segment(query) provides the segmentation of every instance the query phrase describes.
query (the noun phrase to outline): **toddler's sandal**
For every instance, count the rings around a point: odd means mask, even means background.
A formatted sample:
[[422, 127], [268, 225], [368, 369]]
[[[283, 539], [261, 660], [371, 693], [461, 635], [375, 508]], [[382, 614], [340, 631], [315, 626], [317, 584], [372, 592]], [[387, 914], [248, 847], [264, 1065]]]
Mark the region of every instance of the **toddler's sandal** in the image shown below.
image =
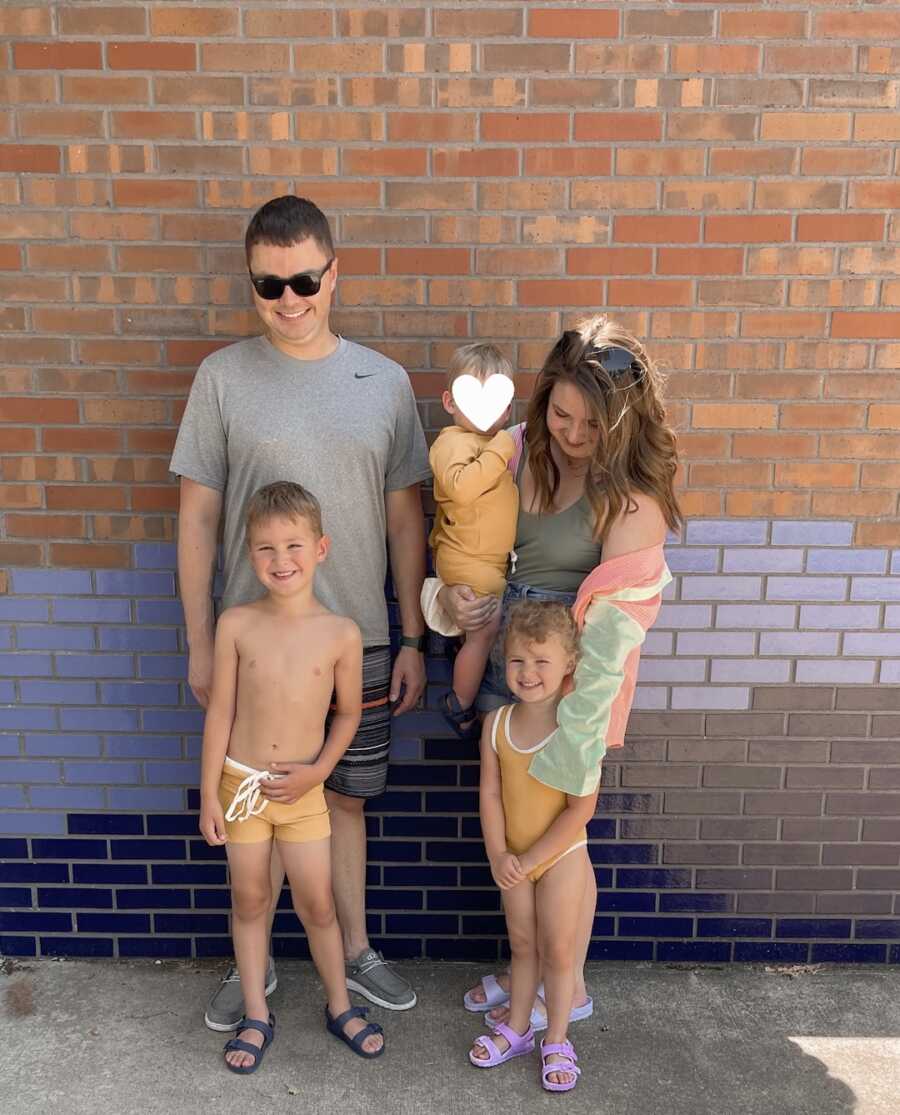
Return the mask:
[[477, 710], [473, 704], [464, 709], [461, 705], [455, 693], [451, 690], [444, 694], [440, 702], [440, 710], [446, 722], [459, 738], [466, 741], [476, 740], [480, 737], [481, 729]]
[[530, 1025], [525, 1033], [520, 1035], [504, 1024], [500, 1024], [493, 1033], [502, 1035], [509, 1044], [507, 1050], [500, 1050], [492, 1036], [484, 1035], [477, 1038], [475, 1042], [488, 1052], [488, 1058], [477, 1058], [470, 1049], [469, 1056], [470, 1062], [477, 1068], [495, 1067], [517, 1057], [533, 1052], [535, 1045], [534, 1033]]
[[254, 1058], [252, 1065], [238, 1066], [232, 1065], [226, 1059], [225, 1066], [233, 1073], [247, 1075], [254, 1073], [259, 1066], [267, 1049], [274, 1037], [275, 1016], [271, 1013], [267, 1023], [255, 1019], [243, 1018], [236, 1029], [239, 1034], [242, 1030], [253, 1029], [263, 1034], [263, 1044], [259, 1047], [235, 1037], [226, 1042], [224, 1048], [224, 1053], [236, 1051], [246, 1053]]
[[359, 1017], [365, 1019], [368, 1008], [352, 1007], [335, 1018], [331, 1016], [326, 1003], [325, 1009], [326, 1027], [328, 1031], [351, 1048], [357, 1055], [366, 1059], [372, 1059], [380, 1056], [384, 1053], [385, 1045], [373, 1052], [368, 1051], [363, 1048], [364, 1041], [368, 1036], [383, 1034], [383, 1029], [379, 1024], [370, 1022], [356, 1034], [351, 1037], [347, 1035], [344, 1029], [347, 1022], [353, 1018]]
[[[542, 1066], [541, 1072], [543, 1089], [552, 1092], [565, 1092], [574, 1088], [581, 1070], [576, 1064], [577, 1056], [572, 1045], [568, 1040], [562, 1043], [546, 1043], [543, 1039], [540, 1046], [541, 1050]], [[549, 1076], [554, 1073], [572, 1075], [572, 1079], [563, 1083], [555, 1083], [548, 1080]], [[563, 1057], [560, 1061], [548, 1064], [547, 1058], [552, 1055], [557, 1055]]]

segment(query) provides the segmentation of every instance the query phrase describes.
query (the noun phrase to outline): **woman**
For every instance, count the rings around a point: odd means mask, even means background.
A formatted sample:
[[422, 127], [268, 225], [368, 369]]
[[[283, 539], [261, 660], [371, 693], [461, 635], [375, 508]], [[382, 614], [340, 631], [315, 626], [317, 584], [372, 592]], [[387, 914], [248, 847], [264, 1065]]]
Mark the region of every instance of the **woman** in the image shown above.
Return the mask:
[[[678, 529], [682, 519], [673, 488], [677, 463], [675, 436], [667, 422], [662, 396], [663, 378], [636, 337], [601, 314], [562, 334], [546, 359], [529, 404], [521, 452], [513, 463], [520, 495], [514, 563], [501, 607], [519, 599], [552, 599], [574, 604], [578, 589], [592, 571], [618, 558], [616, 570], [629, 565], [626, 556], [660, 547], [668, 530]], [[437, 595], [440, 606], [462, 631], [475, 630], [489, 622], [497, 605], [495, 597], [478, 597], [464, 586], [444, 586]], [[592, 869], [586, 870], [579, 924], [580, 964], [572, 1017], [585, 1017], [592, 1011], [583, 976], [598, 894]], [[491, 1020], [504, 1021], [509, 979], [488, 977], [467, 993], [465, 1004], [472, 1011], [492, 1009]], [[483, 713], [512, 700], [500, 670], [490, 661], [476, 704]], [[537, 998], [531, 1024], [547, 1025], [542, 1001]]]

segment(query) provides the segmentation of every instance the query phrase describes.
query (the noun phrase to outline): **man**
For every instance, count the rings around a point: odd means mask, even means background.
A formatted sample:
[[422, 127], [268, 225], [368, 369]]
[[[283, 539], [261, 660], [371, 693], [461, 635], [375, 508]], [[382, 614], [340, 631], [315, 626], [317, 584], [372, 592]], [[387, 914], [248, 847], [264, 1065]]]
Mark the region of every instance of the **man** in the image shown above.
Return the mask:
[[[357, 736], [325, 785], [332, 823], [333, 887], [346, 958], [348, 987], [387, 1009], [406, 1010], [417, 1002], [412, 988], [369, 944], [365, 919], [366, 836], [363, 810], [366, 799], [382, 794], [386, 783], [391, 717], [414, 707], [424, 690], [424, 626], [419, 603], [426, 554], [419, 483], [429, 475], [425, 442], [407, 375], [395, 362], [332, 333], [329, 314], [339, 268], [327, 219], [311, 201], [287, 195], [268, 202], [252, 218], [245, 239], [254, 303], [265, 334], [224, 348], [206, 359], [197, 370], [170, 467], [181, 479], [178, 570], [188, 638], [190, 687], [205, 708], [211, 686], [214, 621], [211, 594], [219, 521], [224, 510], [224, 607], [260, 596], [247, 556], [243, 533], [243, 507], [254, 490], [276, 480], [293, 480], [313, 492], [321, 502], [325, 528], [332, 539], [331, 560], [317, 575], [317, 592], [327, 608], [355, 619], [363, 634], [363, 716]], [[204, 1021], [212, 1030], [234, 1030], [244, 1011], [237, 975], [232, 967], [208, 1005]], [[391, 670], [384, 584], [387, 565], [386, 538], [404, 638]], [[271, 800], [291, 800], [295, 795], [290, 772], [265, 792]], [[273, 866], [273, 913], [284, 875], [275, 847]], [[269, 995], [277, 983], [271, 961], [265, 982]]]

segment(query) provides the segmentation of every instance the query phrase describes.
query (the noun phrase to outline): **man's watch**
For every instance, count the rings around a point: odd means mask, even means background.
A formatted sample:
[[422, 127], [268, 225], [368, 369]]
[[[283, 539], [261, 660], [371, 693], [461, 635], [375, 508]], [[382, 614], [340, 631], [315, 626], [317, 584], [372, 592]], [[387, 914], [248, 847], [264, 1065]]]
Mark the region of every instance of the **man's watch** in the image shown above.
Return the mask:
[[424, 634], [417, 636], [401, 636], [398, 644], [402, 647], [409, 647], [418, 651], [424, 653], [426, 646], [426, 637]]

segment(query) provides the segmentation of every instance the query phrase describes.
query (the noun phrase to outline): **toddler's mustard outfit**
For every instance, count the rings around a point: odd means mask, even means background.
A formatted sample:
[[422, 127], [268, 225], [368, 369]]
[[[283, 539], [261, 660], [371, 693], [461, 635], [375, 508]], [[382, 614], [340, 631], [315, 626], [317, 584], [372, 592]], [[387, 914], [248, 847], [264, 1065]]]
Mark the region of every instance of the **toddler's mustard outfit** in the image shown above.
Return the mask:
[[[567, 794], [536, 780], [527, 772], [531, 761], [546, 745], [551, 736], [529, 749], [519, 749], [512, 743], [509, 732], [510, 719], [514, 705], [510, 704], [500, 709], [494, 718], [491, 734], [491, 745], [498, 758], [500, 769], [502, 803], [505, 817], [507, 849], [517, 855], [523, 854], [545, 834], [567, 805]], [[587, 844], [587, 831], [584, 827], [568, 848], [534, 868], [527, 876], [534, 884], [555, 864], [567, 854]]]
[[315, 786], [291, 805], [268, 800], [260, 793], [260, 784], [280, 777], [264, 770], [257, 770], [226, 756], [218, 792], [219, 800], [225, 813], [226, 838], [229, 843], [254, 843], [274, 839], [299, 843], [323, 839], [330, 836], [330, 818], [322, 784]]
[[437, 575], [446, 585], [468, 585], [480, 595], [502, 596], [505, 588], [508, 557], [514, 545], [518, 512], [518, 491], [508, 464], [516, 450], [511, 434], [502, 429], [492, 437], [451, 425], [441, 432], [430, 450], [429, 459], [434, 477], [434, 494], [437, 510], [430, 538]]

